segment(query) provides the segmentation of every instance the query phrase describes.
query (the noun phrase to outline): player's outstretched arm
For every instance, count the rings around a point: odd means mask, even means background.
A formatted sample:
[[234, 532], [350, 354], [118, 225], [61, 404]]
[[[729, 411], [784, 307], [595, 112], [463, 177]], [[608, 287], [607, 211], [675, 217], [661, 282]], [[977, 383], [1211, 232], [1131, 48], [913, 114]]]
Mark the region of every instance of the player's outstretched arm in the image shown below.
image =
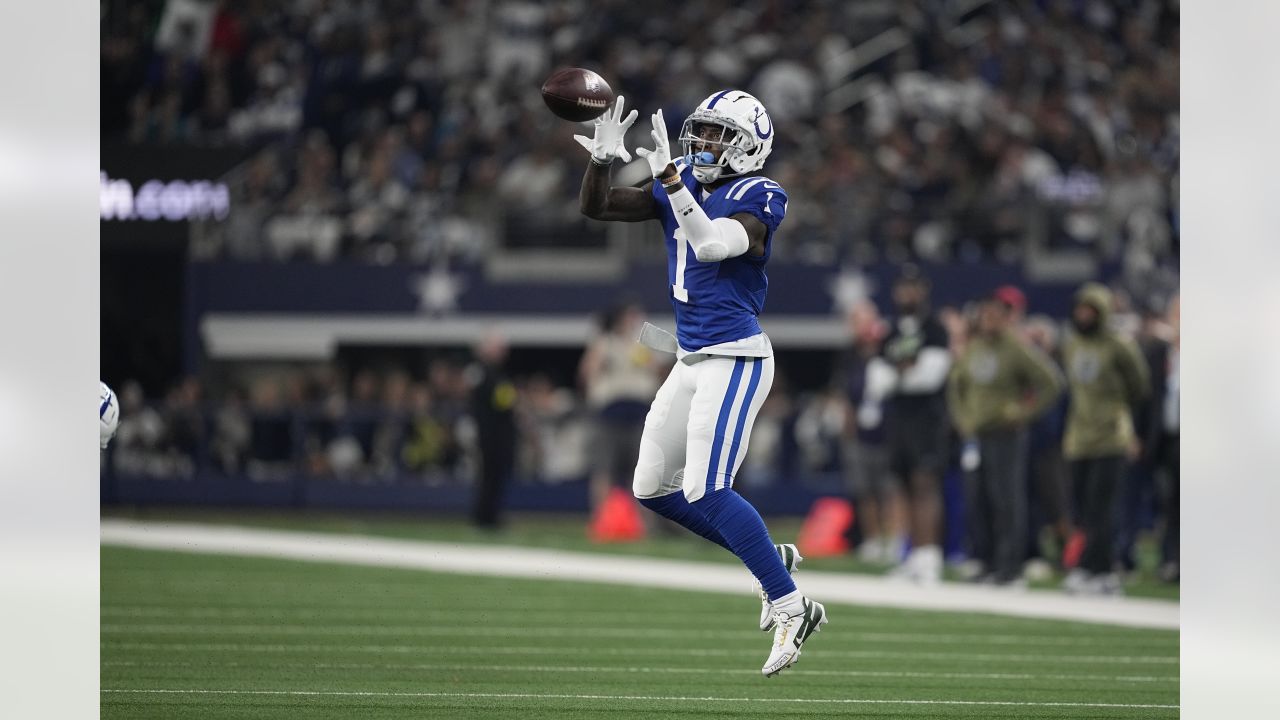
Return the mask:
[[594, 158], [589, 162], [580, 191], [580, 209], [585, 216], [597, 220], [635, 222], [658, 218], [656, 204], [652, 195], [652, 180], [641, 187], [610, 187], [610, 166], [597, 163]]
[[651, 184], [638, 188], [625, 187], [615, 188], [610, 186], [610, 168], [615, 156], [630, 162], [631, 156], [624, 144], [625, 133], [634, 122], [638, 114], [634, 109], [624, 118], [625, 97], [619, 95], [613, 108], [607, 110], [595, 121], [593, 138], [575, 134], [574, 139], [592, 154], [580, 191], [580, 207], [583, 214], [597, 220], [640, 221], [658, 217], [655, 204], [650, 194]]

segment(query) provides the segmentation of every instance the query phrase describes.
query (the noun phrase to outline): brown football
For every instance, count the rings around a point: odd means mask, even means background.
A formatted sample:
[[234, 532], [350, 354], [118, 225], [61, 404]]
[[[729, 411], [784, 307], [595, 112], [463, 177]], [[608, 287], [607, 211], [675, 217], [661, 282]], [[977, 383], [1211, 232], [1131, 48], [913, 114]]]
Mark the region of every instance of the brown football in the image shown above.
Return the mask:
[[543, 84], [541, 90], [544, 101], [551, 111], [561, 118], [575, 122], [591, 120], [599, 116], [613, 103], [615, 96], [608, 83], [596, 73], [590, 70], [579, 68], [566, 68], [554, 72]]

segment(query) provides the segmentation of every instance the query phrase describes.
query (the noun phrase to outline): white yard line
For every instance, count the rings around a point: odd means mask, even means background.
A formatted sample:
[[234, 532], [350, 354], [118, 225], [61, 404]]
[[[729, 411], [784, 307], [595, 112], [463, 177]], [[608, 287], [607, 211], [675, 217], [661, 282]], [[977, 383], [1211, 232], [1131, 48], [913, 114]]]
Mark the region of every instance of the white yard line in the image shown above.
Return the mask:
[[[101, 543], [147, 549], [277, 558], [317, 562], [330, 562], [480, 575], [588, 582], [740, 594], [750, 585], [745, 569], [724, 564], [516, 547], [433, 542], [326, 533], [286, 531], [232, 526], [105, 519], [101, 521]], [[883, 578], [806, 570], [796, 577], [806, 594], [829, 603], [894, 607], [907, 609], [986, 613], [1177, 630], [1180, 621], [1177, 603], [1131, 598], [1070, 597], [1051, 592], [1022, 592], [947, 584], [928, 589]]]
[[[756, 676], [757, 670], [696, 667], [668, 667], [563, 666], [551, 665], [456, 665], [401, 663], [286, 663], [272, 662], [269, 666], [303, 669], [335, 669], [461, 671], [574, 673], [597, 673]], [[1179, 683], [1178, 675], [1149, 676], [1009, 673], [963, 673], [941, 672], [814, 670], [792, 668], [787, 670], [788, 675], [805, 675], [839, 677], [942, 679], [1042, 680], [1142, 683]], [[237, 662], [218, 663], [205, 660], [200, 662], [182, 662], [103, 661], [102, 665], [108, 667], [187, 667], [199, 669], [241, 667], [256, 670], [262, 666]]]
[[[549, 655], [562, 656], [567, 652], [564, 647], [537, 646], [401, 645], [300, 644], [155, 642], [103, 641], [102, 650], [137, 650], [190, 653], [221, 652], [250, 653], [328, 653], [460, 655]], [[1179, 659], [1176, 655], [1081, 655], [1057, 654], [950, 653], [913, 651], [841, 650], [824, 649], [822, 654], [837, 657], [867, 659], [937, 660], [951, 662], [994, 662], [1060, 664], [1122, 664], [1178, 665]], [[741, 657], [741, 650], [702, 648], [638, 647], [609, 647], [584, 646], [572, 648], [573, 655], [636, 656], [642, 655], [708, 657]]]
[[514, 693], [401, 692], [367, 691], [252, 690], [218, 689], [145, 689], [105, 688], [101, 693], [132, 694], [152, 694], [309, 696], [412, 698], [554, 699], [616, 701], [708, 702], [723, 703], [733, 702], [798, 704], [875, 705], [940, 705], [973, 706], [1052, 707], [1126, 709], [1178, 709], [1180, 705], [1158, 704], [1139, 704], [973, 700], [900, 700], [837, 698], [825, 699], [793, 698], [693, 697], [662, 696]]

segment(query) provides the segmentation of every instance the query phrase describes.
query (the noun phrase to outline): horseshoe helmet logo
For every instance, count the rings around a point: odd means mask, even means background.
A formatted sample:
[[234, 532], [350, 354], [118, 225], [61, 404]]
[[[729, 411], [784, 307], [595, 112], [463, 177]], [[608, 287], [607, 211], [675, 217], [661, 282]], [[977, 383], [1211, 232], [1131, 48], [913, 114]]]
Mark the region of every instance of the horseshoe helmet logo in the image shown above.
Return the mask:
[[[753, 123], [756, 134], [762, 140], [768, 139], [771, 135], [773, 129], [771, 120], [761, 107], [757, 106], [755, 110], [755, 116], [753, 119]], [[762, 130], [759, 122], [762, 117], [767, 122], [767, 130]]]

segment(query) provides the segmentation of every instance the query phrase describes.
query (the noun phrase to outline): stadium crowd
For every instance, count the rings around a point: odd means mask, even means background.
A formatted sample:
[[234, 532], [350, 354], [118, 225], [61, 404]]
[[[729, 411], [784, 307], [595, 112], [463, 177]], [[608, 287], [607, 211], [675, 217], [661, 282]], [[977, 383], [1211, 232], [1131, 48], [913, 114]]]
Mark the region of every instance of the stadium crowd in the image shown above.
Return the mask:
[[[1033, 253], [1063, 249], [1122, 264], [1135, 275], [1176, 261], [1178, 238], [1178, 1], [1169, 0], [978, 0], [957, 16], [958, 3], [930, 0], [700, 2], [682, 4], [663, 14], [624, 0], [534, 2], [530, 0], [289, 0], [177, 0], [141, 2], [105, 2], [101, 53], [103, 138], [135, 142], [232, 145], [256, 150], [234, 177], [233, 215], [197, 251], [207, 257], [430, 262], [444, 258], [477, 258], [496, 243], [598, 243], [602, 230], [578, 215], [575, 193], [585, 159], [569, 128], [545, 110], [535, 89], [555, 66], [591, 66], [645, 113], [662, 106], [674, 123], [713, 90], [734, 85], [755, 91], [776, 118], [778, 142], [767, 172], [790, 190], [793, 208], [781, 256], [816, 262], [926, 259], [1019, 261]], [[645, 138], [638, 124], [628, 144]]]

